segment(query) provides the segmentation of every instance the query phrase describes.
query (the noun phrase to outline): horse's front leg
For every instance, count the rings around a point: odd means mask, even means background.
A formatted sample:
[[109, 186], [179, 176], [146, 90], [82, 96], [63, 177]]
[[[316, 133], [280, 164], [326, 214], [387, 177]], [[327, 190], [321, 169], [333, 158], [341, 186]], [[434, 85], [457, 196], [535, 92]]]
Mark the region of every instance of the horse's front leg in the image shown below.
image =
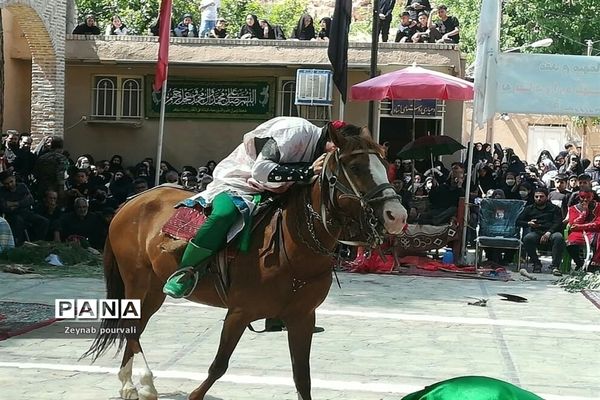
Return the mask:
[[311, 400], [310, 356], [313, 331], [315, 326], [315, 314], [314, 311], [308, 315], [288, 317], [284, 320], [288, 333], [288, 341], [290, 350], [294, 380], [298, 395], [298, 400]]
[[227, 315], [223, 324], [219, 347], [217, 353], [213, 362], [209, 368], [208, 376], [202, 384], [189, 395], [189, 400], [203, 400], [207, 392], [218, 379], [224, 375], [228, 367], [229, 360], [241, 337], [246, 327], [250, 321], [242, 312], [230, 310]]

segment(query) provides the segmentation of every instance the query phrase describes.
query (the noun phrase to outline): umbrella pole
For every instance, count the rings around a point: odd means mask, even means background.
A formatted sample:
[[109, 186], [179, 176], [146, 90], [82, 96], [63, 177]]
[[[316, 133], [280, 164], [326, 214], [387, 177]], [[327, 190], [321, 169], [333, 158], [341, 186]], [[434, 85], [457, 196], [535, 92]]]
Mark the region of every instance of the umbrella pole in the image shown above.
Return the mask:
[[[412, 103], [412, 141], [414, 142], [416, 139], [416, 124], [415, 105], [415, 101], [413, 98]], [[415, 167], [415, 161], [413, 158], [412, 163], [412, 186], [414, 187]]]
[[434, 157], [432, 152], [430, 155], [431, 159], [431, 164], [432, 172], [433, 174], [434, 164]]
[[472, 156], [474, 149], [475, 120], [475, 118], [471, 118], [471, 127], [469, 144], [468, 146], [466, 164], [467, 162], [467, 172], [465, 193], [464, 210], [463, 227], [462, 240], [461, 255], [465, 261], [466, 260], [467, 252], [467, 233], [468, 229], [469, 207], [469, 202], [471, 186], [471, 181], [473, 170]]

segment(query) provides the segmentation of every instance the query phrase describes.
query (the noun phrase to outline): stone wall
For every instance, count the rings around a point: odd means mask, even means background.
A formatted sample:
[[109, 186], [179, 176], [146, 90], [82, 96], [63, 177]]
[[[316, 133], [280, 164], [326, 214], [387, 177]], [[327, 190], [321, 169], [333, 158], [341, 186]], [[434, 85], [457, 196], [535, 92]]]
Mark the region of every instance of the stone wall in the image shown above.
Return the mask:
[[[32, 80], [31, 87], [31, 133], [37, 136], [52, 134], [63, 134], [64, 112], [65, 54], [65, 29], [67, 6], [67, 0], [0, 0], [0, 8], [7, 9], [20, 26], [28, 42], [32, 56], [31, 65]], [[7, 82], [7, 84], [20, 84], [17, 82]]]

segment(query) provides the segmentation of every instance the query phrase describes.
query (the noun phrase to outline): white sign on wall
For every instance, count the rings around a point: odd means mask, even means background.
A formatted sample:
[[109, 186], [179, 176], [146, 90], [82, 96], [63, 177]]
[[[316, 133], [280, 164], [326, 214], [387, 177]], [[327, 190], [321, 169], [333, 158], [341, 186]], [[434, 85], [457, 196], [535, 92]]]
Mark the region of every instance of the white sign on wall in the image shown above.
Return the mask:
[[497, 56], [496, 76], [497, 80], [496, 107], [496, 112], [590, 116], [600, 116], [600, 57], [534, 54], [522, 54], [504, 53]]
[[295, 105], [333, 105], [333, 97], [332, 72], [328, 70], [306, 69], [300, 69], [297, 71], [296, 82]]

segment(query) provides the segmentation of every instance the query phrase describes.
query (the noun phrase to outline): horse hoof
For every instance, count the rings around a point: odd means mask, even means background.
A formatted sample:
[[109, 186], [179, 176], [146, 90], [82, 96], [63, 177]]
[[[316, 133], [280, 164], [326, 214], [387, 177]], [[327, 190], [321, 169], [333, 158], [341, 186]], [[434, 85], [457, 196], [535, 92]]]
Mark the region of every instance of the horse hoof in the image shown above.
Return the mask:
[[126, 400], [138, 400], [139, 398], [138, 392], [135, 386], [129, 385], [124, 386], [120, 391], [120, 395], [121, 399]]
[[139, 398], [139, 400], [158, 400], [158, 393], [155, 391], [150, 390], [146, 388], [143, 387], [138, 390]]
[[197, 389], [190, 393], [187, 399], [188, 400], [204, 400], [204, 394], [200, 391]]

